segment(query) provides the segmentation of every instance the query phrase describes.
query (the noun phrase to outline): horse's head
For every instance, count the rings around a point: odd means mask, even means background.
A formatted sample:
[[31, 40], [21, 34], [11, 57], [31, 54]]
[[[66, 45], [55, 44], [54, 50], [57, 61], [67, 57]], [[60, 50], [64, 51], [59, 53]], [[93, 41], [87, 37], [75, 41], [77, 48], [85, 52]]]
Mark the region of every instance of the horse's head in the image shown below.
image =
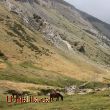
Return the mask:
[[60, 94], [61, 99], [63, 102], [63, 95]]

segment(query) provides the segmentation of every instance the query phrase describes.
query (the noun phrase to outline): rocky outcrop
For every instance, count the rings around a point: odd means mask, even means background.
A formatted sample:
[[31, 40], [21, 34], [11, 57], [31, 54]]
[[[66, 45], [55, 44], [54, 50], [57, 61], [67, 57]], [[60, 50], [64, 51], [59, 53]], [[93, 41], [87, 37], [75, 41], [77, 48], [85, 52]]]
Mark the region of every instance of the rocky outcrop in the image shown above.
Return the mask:
[[18, 14], [22, 13], [22, 10], [19, 10], [21, 9], [10, 0], [6, 0], [6, 5], [10, 12], [12, 12]]
[[[51, 43], [58, 48], [63, 50], [67, 49], [65, 50], [72, 50], [71, 46], [68, 42], [63, 40], [60, 35], [60, 32], [57, 31], [54, 27], [55, 26], [53, 26], [46, 21], [46, 19], [44, 19], [38, 15], [34, 13], [32, 16], [26, 16], [26, 15], [24, 16], [25, 13], [29, 13], [27, 12], [26, 12], [18, 5], [13, 2], [11, 1], [13, 0], [6, 0], [6, 4], [8, 7], [9, 11], [19, 15], [19, 18], [20, 16], [26, 26], [33, 28], [36, 30], [37, 30], [44, 34], [44, 39], [45, 37], [46, 41]], [[42, 5], [43, 5], [45, 4], [46, 6], [46, 3], [49, 3], [45, 1], [42, 1]], [[40, 1], [35, 1], [38, 2]], [[20, 0], [16, 0], [18, 1]], [[25, 0], [24, 2], [26, 2]], [[30, 5], [30, 2], [29, 3]]]
[[66, 50], [70, 50], [71, 45], [70, 48], [68, 45], [70, 44], [68, 43], [61, 38], [60, 34], [56, 29], [55, 31], [54, 27], [51, 27], [53, 26], [47, 23], [46, 27], [42, 30], [42, 31], [44, 35], [45, 40], [46, 39], [53, 44], [58, 48], [64, 50], [62, 49]]

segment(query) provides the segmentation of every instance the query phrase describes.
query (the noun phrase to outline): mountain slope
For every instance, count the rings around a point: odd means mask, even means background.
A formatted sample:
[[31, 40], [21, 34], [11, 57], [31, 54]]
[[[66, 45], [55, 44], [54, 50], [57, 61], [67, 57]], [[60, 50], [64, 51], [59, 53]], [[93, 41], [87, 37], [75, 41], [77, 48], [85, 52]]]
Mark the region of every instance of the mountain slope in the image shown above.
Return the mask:
[[[70, 85], [79, 81], [77, 80], [83, 81], [87, 80], [92, 81], [96, 80], [97, 81], [104, 81], [103, 77], [110, 77], [110, 47], [108, 38], [102, 39], [106, 35], [101, 35], [105, 33], [101, 33], [92, 22], [85, 20], [85, 16], [81, 14], [76, 8], [63, 1], [57, 0], [7, 0], [5, 1], [0, 1], [0, 30], [1, 34], [0, 39], [0, 80], [9, 80], [14, 81], [31, 83], [47, 85], [64, 87], [66, 85]], [[98, 21], [101, 26], [103, 23]], [[98, 77], [95, 80], [94, 77]]]

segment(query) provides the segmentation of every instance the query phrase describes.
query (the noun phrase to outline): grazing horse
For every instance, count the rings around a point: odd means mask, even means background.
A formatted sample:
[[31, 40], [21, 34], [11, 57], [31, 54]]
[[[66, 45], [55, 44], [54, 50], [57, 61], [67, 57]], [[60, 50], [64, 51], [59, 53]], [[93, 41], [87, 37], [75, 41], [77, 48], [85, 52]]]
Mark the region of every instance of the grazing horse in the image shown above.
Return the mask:
[[6, 91], [7, 93], [12, 95], [14, 99], [14, 96], [16, 96], [16, 98], [22, 97], [27, 94], [28, 96], [30, 92], [26, 91], [21, 92], [19, 91], [13, 90], [10, 90]]
[[53, 101], [54, 98], [56, 98], [56, 101], [59, 101], [59, 96], [63, 102], [63, 97], [60, 93], [54, 92], [56, 93], [50, 93], [50, 101]]

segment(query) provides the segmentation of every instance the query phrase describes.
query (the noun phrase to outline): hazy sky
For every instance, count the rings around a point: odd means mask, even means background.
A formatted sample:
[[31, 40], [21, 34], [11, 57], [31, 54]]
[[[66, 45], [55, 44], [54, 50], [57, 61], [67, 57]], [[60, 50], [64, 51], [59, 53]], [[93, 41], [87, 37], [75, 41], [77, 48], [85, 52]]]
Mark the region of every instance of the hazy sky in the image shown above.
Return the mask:
[[77, 8], [86, 12], [100, 19], [109, 23], [110, 25], [110, 0], [64, 0], [72, 4]]

